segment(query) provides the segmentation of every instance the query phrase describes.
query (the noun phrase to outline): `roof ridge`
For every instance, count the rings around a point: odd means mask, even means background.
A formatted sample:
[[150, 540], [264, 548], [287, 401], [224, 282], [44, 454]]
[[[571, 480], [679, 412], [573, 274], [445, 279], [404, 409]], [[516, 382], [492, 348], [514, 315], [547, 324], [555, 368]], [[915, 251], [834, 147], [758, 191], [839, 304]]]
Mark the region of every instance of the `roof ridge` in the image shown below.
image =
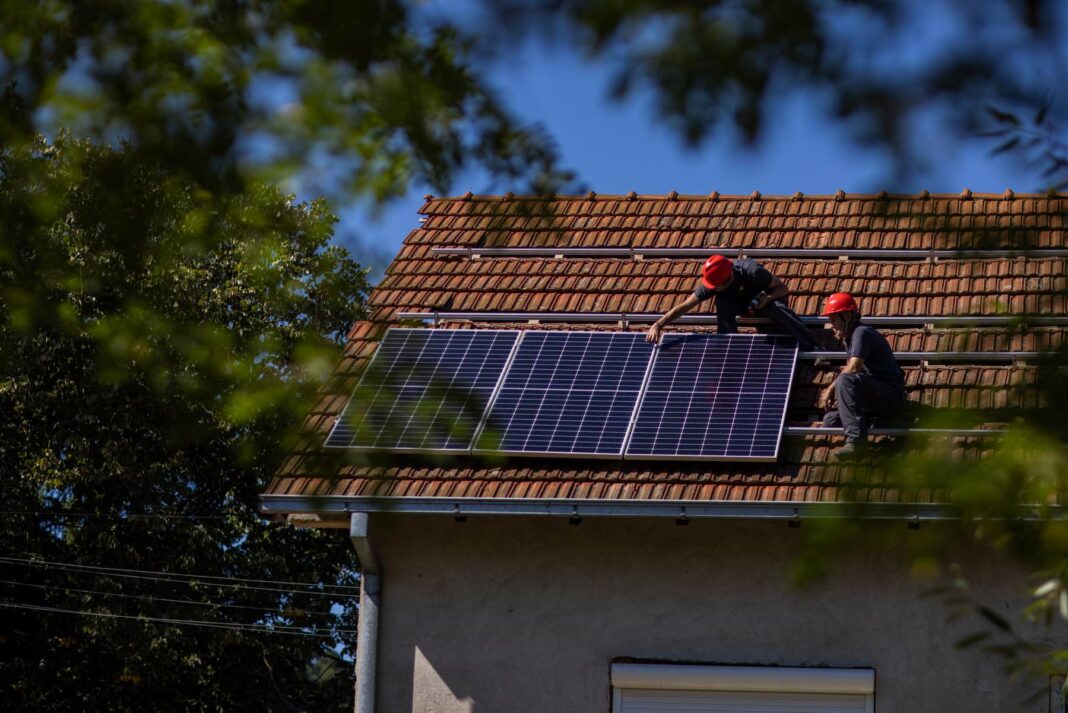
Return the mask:
[[820, 200], [940, 200], [953, 199], [966, 201], [975, 199], [998, 200], [1009, 200], [1055, 198], [1060, 199], [1068, 198], [1068, 192], [1045, 192], [1023, 193], [1008, 189], [1002, 193], [973, 192], [966, 188], [956, 193], [931, 193], [925, 190], [917, 193], [890, 193], [883, 191], [876, 193], [847, 193], [843, 191], [832, 194], [804, 194], [799, 191], [792, 194], [763, 194], [758, 191], [747, 194], [722, 194], [715, 192], [708, 194], [680, 194], [673, 191], [665, 194], [603, 194], [597, 193], [575, 194], [474, 194], [470, 192], [457, 196], [435, 196], [429, 193], [424, 197], [426, 201], [470, 202], [475, 201], [528, 201], [537, 200], [550, 202], [569, 201], [588, 201], [593, 202], [610, 201], [779, 201]]

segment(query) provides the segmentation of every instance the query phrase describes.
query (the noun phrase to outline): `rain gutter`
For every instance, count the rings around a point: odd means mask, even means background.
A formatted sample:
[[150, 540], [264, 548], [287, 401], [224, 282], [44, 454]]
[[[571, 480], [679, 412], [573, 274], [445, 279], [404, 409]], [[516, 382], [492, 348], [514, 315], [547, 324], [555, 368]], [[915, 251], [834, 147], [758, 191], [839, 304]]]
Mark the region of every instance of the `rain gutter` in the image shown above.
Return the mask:
[[[787, 501], [782, 502], [748, 501], [666, 500], [662, 501], [577, 499], [406, 497], [262, 495], [260, 510], [264, 515], [283, 515], [303, 513], [330, 515], [381, 513], [440, 515], [462, 518], [469, 516], [542, 516], [575, 519], [590, 517], [654, 517], [684, 520], [699, 518], [779, 520], [796, 521], [802, 518], [855, 518], [881, 520], [931, 521], [959, 519], [959, 514], [951, 506], [941, 503], [870, 503]], [[1020, 506], [1018, 517], [1027, 520], [1039, 519], [1050, 514], [1062, 515], [1061, 506]]]

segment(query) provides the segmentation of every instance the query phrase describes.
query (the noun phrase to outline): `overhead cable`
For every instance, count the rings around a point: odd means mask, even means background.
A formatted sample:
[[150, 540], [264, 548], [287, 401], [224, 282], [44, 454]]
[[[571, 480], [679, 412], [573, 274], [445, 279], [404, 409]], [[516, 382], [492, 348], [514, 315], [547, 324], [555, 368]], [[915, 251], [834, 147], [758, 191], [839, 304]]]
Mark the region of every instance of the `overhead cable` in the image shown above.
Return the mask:
[[[22, 587], [71, 593], [114, 597], [159, 602], [198, 606], [216, 607], [264, 612], [281, 616], [287, 616], [286, 612], [277, 608], [251, 606], [208, 601], [208, 602], [159, 597], [153, 595], [120, 593], [95, 590], [76, 589], [58, 585], [51, 585], [31, 583], [13, 580], [0, 580], [0, 584], [7, 584]], [[298, 615], [337, 617], [341, 615], [331, 612], [321, 612], [301, 610]]]
[[[272, 626], [249, 624], [234, 624], [196, 620], [191, 620], [117, 614], [106, 612], [95, 612], [51, 607], [19, 603], [0, 602], [0, 608], [15, 609], [117, 619], [133, 620], [174, 625], [195, 626], [238, 631], [303, 636], [319, 638], [337, 639], [336, 635], [310, 632], [298, 627]], [[342, 635], [352, 635], [357, 633], [353, 630], [339, 630], [335, 634]]]
[[[346, 591], [359, 592], [358, 586], [302, 582], [279, 581], [210, 575], [175, 573], [160, 571], [106, 567], [23, 558], [0, 556], [0, 562], [26, 566], [34, 566], [91, 572], [106, 573], [121, 577], [155, 579], [179, 582], [190, 580], [194, 583], [213, 584], [217, 586], [226, 586], [269, 591], [291, 592], [313, 594], [329, 594], [344, 595]], [[317, 592], [287, 589], [286, 587], [316, 587], [326, 590], [346, 590], [344, 591], [321, 591]], [[259, 584], [272, 584], [276, 587], [243, 587], [233, 582], [249, 582]], [[155, 577], [139, 577], [134, 575], [158, 575]]]

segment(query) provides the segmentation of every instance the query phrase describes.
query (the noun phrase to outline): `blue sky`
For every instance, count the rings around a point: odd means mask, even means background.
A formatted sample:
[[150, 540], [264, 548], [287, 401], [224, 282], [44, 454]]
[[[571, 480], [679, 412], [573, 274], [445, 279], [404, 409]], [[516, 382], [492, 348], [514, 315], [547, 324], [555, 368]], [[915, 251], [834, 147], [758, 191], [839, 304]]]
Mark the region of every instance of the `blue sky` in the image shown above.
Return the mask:
[[[748, 194], [757, 189], [764, 194], [828, 194], [841, 188], [849, 192], [918, 192], [922, 190], [956, 193], [967, 187], [976, 192], [1035, 191], [1040, 182], [1037, 170], [1022, 165], [1010, 155], [990, 156], [991, 140], [945, 135], [933, 116], [916, 127], [927, 161], [904, 183], [894, 176], [891, 160], [885, 151], [855, 144], [846, 127], [832, 118], [821, 95], [786, 89], [770, 109], [766, 132], [757, 146], [747, 147], [734, 132], [721, 130], [697, 149], [688, 147], [656, 116], [651, 94], [639, 91], [621, 103], [608, 98], [612, 67], [583, 61], [574, 51], [529, 40], [501, 60], [488, 74], [491, 82], [510, 109], [527, 123], [540, 123], [556, 141], [564, 165], [576, 171], [581, 181], [600, 194], [678, 192], [684, 194]], [[394, 257], [407, 233], [418, 225], [418, 210], [429, 188], [415, 185], [408, 195], [389, 204], [376, 215], [359, 208], [342, 209], [336, 237], [376, 273]], [[485, 174], [473, 171], [457, 178], [449, 194], [502, 192], [511, 188], [493, 183]], [[931, 31], [910, 38], [903, 51], [919, 57], [931, 46]]]

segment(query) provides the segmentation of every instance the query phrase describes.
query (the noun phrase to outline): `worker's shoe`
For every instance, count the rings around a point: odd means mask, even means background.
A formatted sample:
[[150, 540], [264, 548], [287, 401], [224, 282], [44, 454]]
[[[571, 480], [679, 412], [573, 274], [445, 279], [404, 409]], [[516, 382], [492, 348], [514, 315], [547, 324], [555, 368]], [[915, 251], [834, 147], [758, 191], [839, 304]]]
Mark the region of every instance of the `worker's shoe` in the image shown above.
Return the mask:
[[812, 365], [814, 369], [822, 371], [824, 370], [828, 370], [834, 367], [833, 363], [830, 359], [819, 357], [813, 361]]
[[861, 448], [857, 442], [849, 441], [839, 448], [832, 451], [830, 458], [831, 462], [840, 462], [856, 460], [862, 455]]

